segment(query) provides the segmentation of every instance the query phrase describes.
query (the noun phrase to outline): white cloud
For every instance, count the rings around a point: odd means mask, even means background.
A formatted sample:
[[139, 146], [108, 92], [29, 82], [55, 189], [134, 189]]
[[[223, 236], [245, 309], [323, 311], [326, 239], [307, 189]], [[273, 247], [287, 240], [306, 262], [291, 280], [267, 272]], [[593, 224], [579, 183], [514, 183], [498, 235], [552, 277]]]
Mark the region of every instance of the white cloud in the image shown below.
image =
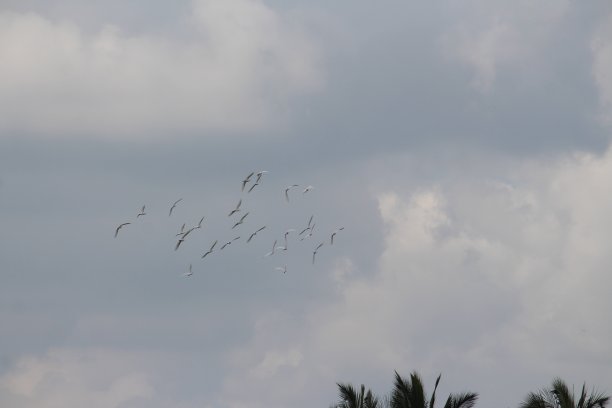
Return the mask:
[[282, 114], [284, 106], [291, 97], [318, 89], [321, 85], [318, 50], [300, 27], [299, 21], [279, 13], [257, 0], [194, 0], [192, 17], [183, 23], [194, 28], [191, 39], [161, 38], [151, 35], [126, 35], [118, 27], [107, 26], [93, 35], [86, 34], [81, 28], [71, 22], [51, 21], [39, 15], [0, 12], [0, 104], [4, 107], [0, 115], [0, 129], [4, 134], [11, 131], [57, 135], [138, 136], [144, 138], [158, 136], [174, 137], [180, 133], [213, 129], [232, 130], [259, 128], [270, 125], [273, 117]]
[[134, 358], [130, 354], [98, 350], [77, 351], [63, 350], [54, 350], [41, 357], [24, 357], [7, 373], [0, 378], [0, 402], [2, 406], [9, 406], [17, 408], [35, 407], [40, 408], [71, 407], [86, 406], [90, 407], [111, 408], [125, 407], [138, 402], [148, 401], [154, 396], [154, 390], [145, 373], [140, 370]]
[[539, 2], [521, 1], [510, 3], [494, 1], [473, 0], [462, 6], [467, 12], [460, 22], [445, 34], [442, 41], [444, 51], [447, 56], [468, 66], [474, 70], [472, 85], [481, 92], [489, 92], [494, 87], [499, 67], [519, 67], [523, 64], [533, 64], [537, 52], [546, 45], [548, 39], [564, 16], [571, 4], [567, 1], [543, 1]]
[[[258, 407], [306, 406], [312, 403], [312, 390], [319, 390], [319, 405], [333, 402], [336, 381], [367, 382], [375, 378], [389, 379], [394, 368], [406, 374], [415, 369], [428, 376], [445, 372], [445, 386], [456, 392], [466, 388], [481, 392], [483, 406], [501, 401], [508, 405], [518, 403], [528, 391], [540, 388], [557, 375], [577, 383], [584, 381], [597, 387], [612, 382], [608, 368], [612, 360], [612, 323], [609, 318], [612, 253], [608, 248], [612, 238], [612, 150], [601, 157], [583, 155], [542, 163], [518, 163], [513, 170], [513, 183], [485, 180], [442, 184], [413, 191], [392, 191], [379, 195], [379, 209], [386, 228], [384, 252], [379, 257], [378, 270], [370, 276], [338, 279], [337, 265], [326, 278], [338, 284], [337, 297], [299, 315], [277, 313], [259, 320], [253, 340], [238, 351], [224, 394], [229, 406]], [[300, 364], [284, 364], [282, 371], [267, 370], [265, 379], [254, 375], [271, 356], [287, 362], [288, 350], [299, 350]], [[275, 384], [273, 392], [260, 391], [256, 404], [247, 397], [271, 383]], [[507, 379], [518, 379], [509, 387]], [[250, 384], [243, 389], [235, 384]]]

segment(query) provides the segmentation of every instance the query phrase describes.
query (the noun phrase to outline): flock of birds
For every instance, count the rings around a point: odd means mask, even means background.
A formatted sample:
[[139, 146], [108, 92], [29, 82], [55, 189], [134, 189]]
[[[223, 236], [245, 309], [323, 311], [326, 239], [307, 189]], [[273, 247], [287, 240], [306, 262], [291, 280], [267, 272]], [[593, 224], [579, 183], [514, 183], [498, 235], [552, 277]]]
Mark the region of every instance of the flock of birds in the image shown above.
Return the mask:
[[[313, 236], [316, 225], [313, 214], [309, 219], [307, 225], [299, 231], [293, 228], [285, 230], [282, 240], [284, 245], [278, 245], [278, 239], [274, 240], [271, 250], [263, 256], [270, 257], [281, 251], [288, 251], [288, 237], [295, 232], [301, 241], [307, 240]], [[268, 171], [263, 170], [258, 172], [251, 172], [241, 182], [241, 193], [250, 194], [256, 187], [261, 185], [264, 176]], [[251, 213], [242, 209], [243, 201], [241, 197], [235, 207], [226, 215], [235, 221], [230, 230], [237, 230], [243, 225]], [[184, 222], [175, 236], [177, 240], [173, 250], [177, 252], [193, 231], [203, 228], [204, 217], [202, 217], [196, 225], [189, 227]], [[217, 251], [221, 251], [234, 242], [240, 240], [242, 236], [237, 236], [221, 244], [216, 238], [202, 255], [200, 259], [204, 259]], [[329, 241], [329, 245], [333, 245], [336, 235], [345, 229], [339, 226], [330, 234], [328, 239], [317, 244], [312, 252], [312, 264], [314, 265], [318, 251]], [[264, 225], [244, 236], [249, 236], [244, 240], [248, 244], [261, 232], [268, 227]], [[297, 184], [291, 184], [284, 189], [285, 202], [290, 203], [290, 194], [292, 190], [301, 186]], [[174, 211], [184, 199], [179, 197], [169, 208], [168, 216], [172, 217]], [[123, 222], [116, 227], [114, 236], [116, 239], [122, 229], [133, 223], [131, 222]], [[146, 205], [143, 204], [135, 219], [146, 216]], [[193, 276], [193, 265], [189, 264], [183, 276], [188, 277]], [[315, 188], [311, 185], [301, 188], [302, 195], [309, 193]], [[274, 269], [286, 274], [287, 265], [278, 266]]]

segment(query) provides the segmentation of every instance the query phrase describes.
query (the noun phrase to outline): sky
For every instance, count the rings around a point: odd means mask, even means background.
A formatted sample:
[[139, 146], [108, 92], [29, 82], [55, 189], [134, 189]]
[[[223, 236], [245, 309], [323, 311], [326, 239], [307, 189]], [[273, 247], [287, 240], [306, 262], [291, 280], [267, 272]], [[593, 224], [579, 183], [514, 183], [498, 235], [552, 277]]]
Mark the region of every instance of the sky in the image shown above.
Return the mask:
[[[0, 405], [13, 407], [188, 408], [327, 407], [337, 401], [337, 382], [364, 384], [382, 396], [391, 389], [394, 373], [420, 372], [430, 392], [439, 373], [443, 373], [438, 393], [479, 392], [478, 406], [517, 407], [528, 392], [546, 387], [557, 376], [572, 384], [612, 392], [612, 297], [612, 250], [612, 4], [605, 2], [467, 0], [355, 2], [231, 0], [128, 1], [0, 1], [0, 348]], [[181, 224], [194, 227], [203, 216], [205, 221], [174, 251]], [[240, 183], [251, 172], [267, 171], [249, 194]], [[265, 257], [288, 228], [287, 250]], [[310, 237], [298, 236], [312, 215], [315, 226]], [[267, 227], [247, 243], [246, 238], [262, 225]], [[241, 212], [227, 216], [241, 199]], [[201, 259], [216, 239], [215, 252]], [[170, 205], [182, 198], [170, 217]], [[118, 224], [129, 223], [114, 237]], [[248, 212], [242, 225], [231, 227]], [[219, 246], [241, 236], [223, 250]], [[136, 217], [144, 204], [146, 216]]]

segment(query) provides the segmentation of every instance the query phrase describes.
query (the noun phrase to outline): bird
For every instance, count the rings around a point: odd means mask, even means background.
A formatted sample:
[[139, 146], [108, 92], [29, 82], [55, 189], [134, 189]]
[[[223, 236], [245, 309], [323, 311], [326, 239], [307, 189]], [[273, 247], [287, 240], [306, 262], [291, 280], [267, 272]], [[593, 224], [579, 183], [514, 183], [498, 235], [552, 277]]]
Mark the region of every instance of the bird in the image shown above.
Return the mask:
[[189, 264], [188, 272], [184, 273], [183, 276], [188, 277], [189, 277], [193, 275], [192, 268], [192, 264]]
[[268, 253], [264, 256], [267, 256], [265, 257], [273, 255], [276, 247], [277, 241], [278, 240], [275, 240], [273, 246], [272, 251]]
[[140, 211], [140, 213], [138, 213], [137, 218], [141, 216], [142, 216], [146, 215], [145, 210], [145, 205], [143, 205]]
[[296, 187], [300, 186], [296, 184], [292, 184], [292, 185], [286, 187], [285, 190], [285, 197], [287, 202], [289, 202], [289, 194], [288, 194], [290, 189]]
[[302, 194], [304, 194], [314, 189], [315, 188], [311, 185], [307, 186], [302, 192]]
[[240, 211], [240, 207], [242, 202], [242, 199], [240, 199], [237, 205], [228, 215], [229, 216], [233, 215], [235, 213]]
[[221, 250], [223, 250], [226, 246], [230, 245], [233, 241], [237, 240], [241, 237], [235, 237], [235, 238], [225, 243], [220, 249]]
[[212, 253], [214, 248], [217, 244], [218, 240], [215, 240], [208, 251], [202, 255], [202, 259], [206, 257], [208, 255]]
[[127, 222], [120, 224], [116, 229], [114, 236], [116, 238], [118, 234], [120, 229], [125, 226], [131, 224], [130, 222]]
[[250, 188], [248, 191], [249, 194], [255, 187], [259, 185], [258, 181], [257, 183], [256, 181]]
[[182, 198], [178, 199], [178, 200], [174, 202], [169, 211], [169, 215], [170, 217], [172, 213], [177, 204], [183, 200], [183, 198]]
[[202, 217], [198, 223], [196, 227], [193, 228], [200, 229], [202, 227], [202, 223], [205, 218], [206, 217]]
[[275, 270], [282, 271], [284, 273], [286, 273], [287, 269], [287, 265], [282, 266], [284, 267], [276, 267]]
[[185, 229], [186, 223], [183, 223], [179, 232], [179, 233], [176, 234], [176, 236], [182, 235], [184, 233]]
[[311, 225], [313, 220], [314, 215], [311, 215], [311, 216], [308, 223], [307, 227], [302, 230], [298, 235], [302, 235], [305, 232], [311, 229]]
[[182, 243], [186, 238], [196, 227], [193, 227], [181, 234], [181, 238], [178, 241], [175, 247], [175, 251], [179, 248]]
[[304, 230], [304, 233], [307, 229], [309, 232], [305, 236], [301, 238], [301, 242], [302, 241], [307, 238], [310, 238], [313, 234], [314, 229], [316, 225], [316, 223], [313, 223], [312, 226], [308, 227]]
[[288, 236], [290, 232], [294, 232], [296, 230], [292, 229], [288, 229], [284, 234], [285, 247], [285, 251], [288, 246], [287, 240], [287, 236]]
[[331, 234], [330, 244], [333, 245], [334, 240], [334, 236], [340, 231], [344, 230], [344, 227], [340, 227]]
[[244, 214], [238, 222], [236, 222], [232, 228], [233, 229], [237, 226], [243, 223], [244, 219], [249, 215], [249, 212], [245, 213], [247, 214]]
[[255, 172], [251, 172], [243, 181], [242, 179], [242, 190], [240, 191], [244, 191], [244, 189], [246, 185], [250, 180], [254, 173]]
[[317, 246], [313, 252], [312, 262], [314, 266], [315, 261], [315, 257], [318, 251], [324, 244], [323, 242], [321, 243]]
[[263, 170], [257, 173], [256, 174], [257, 177], [256, 182], [257, 183], [259, 182], [264, 174], [268, 173], [268, 171]]
[[250, 242], [253, 237], [259, 232], [266, 228], [266, 226], [264, 226], [260, 228], [256, 231], [252, 233], [249, 237], [246, 242]]

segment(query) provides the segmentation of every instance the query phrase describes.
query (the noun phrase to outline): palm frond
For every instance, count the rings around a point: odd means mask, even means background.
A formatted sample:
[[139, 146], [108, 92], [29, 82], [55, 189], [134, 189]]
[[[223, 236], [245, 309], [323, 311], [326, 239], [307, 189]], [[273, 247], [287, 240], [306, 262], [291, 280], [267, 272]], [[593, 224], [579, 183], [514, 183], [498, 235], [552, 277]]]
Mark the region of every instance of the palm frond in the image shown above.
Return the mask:
[[445, 408], [472, 408], [475, 404], [478, 398], [478, 393], [466, 392], [460, 394], [454, 395], [456, 394], [450, 394], [445, 405]]
[[394, 385], [393, 389], [391, 393], [390, 404], [391, 408], [412, 408], [409, 404], [409, 397], [411, 393], [411, 387], [409, 383], [401, 377], [397, 371], [395, 371], [395, 376]]
[[351, 384], [347, 384], [337, 383], [339, 390], [339, 394], [340, 402], [337, 406], [340, 408], [358, 408], [357, 401], [358, 398], [355, 390]]
[[422, 381], [420, 377], [416, 371], [411, 374], [411, 382], [412, 387], [410, 397], [410, 402], [411, 408], [425, 408], [427, 405], [426, 400], [425, 393]]
[[521, 403], [520, 408], [555, 408], [555, 403], [551, 404], [551, 401], [546, 397], [545, 393], [536, 393], [530, 392], [524, 401]]
[[583, 408], [605, 408], [606, 406], [610, 400], [610, 396], [608, 396], [602, 393], [596, 392], [592, 392], [588, 399], [586, 400], [585, 407]]
[[368, 391], [364, 399], [364, 408], [378, 408], [379, 406], [379, 399], [372, 394], [371, 390], [368, 390]]
[[434, 388], [429, 404], [429, 408], [434, 408], [435, 398], [436, 391], [440, 381], [441, 377], [441, 373], [440, 373], [436, 380]]
[[562, 379], [557, 377], [553, 380], [552, 387], [552, 392], [556, 397], [560, 408], [574, 408], [576, 407], [573, 393], [569, 389], [567, 385]]

